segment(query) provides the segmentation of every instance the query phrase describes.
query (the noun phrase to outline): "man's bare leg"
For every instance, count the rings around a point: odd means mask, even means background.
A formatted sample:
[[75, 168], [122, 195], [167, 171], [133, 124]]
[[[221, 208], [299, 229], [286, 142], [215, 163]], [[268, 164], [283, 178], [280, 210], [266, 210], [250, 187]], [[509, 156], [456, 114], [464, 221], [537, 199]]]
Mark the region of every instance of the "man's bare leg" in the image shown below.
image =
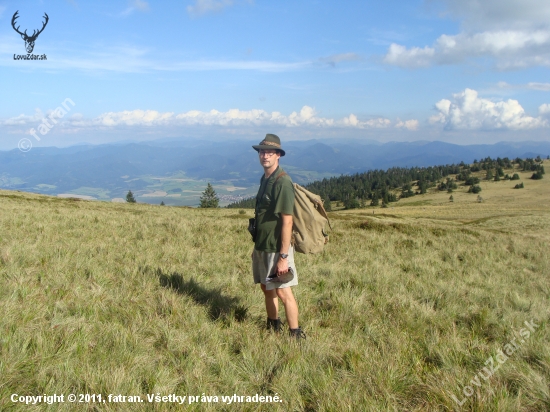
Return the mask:
[[282, 300], [285, 310], [287, 321], [290, 329], [295, 329], [299, 327], [298, 320], [298, 309], [297, 304], [292, 292], [291, 287], [287, 287], [285, 288], [281, 288], [275, 289], [277, 296]]
[[266, 286], [263, 284], [261, 284], [261, 288], [264, 294], [266, 311], [269, 318], [274, 320], [278, 319], [278, 299], [277, 294], [275, 290], [266, 290]]

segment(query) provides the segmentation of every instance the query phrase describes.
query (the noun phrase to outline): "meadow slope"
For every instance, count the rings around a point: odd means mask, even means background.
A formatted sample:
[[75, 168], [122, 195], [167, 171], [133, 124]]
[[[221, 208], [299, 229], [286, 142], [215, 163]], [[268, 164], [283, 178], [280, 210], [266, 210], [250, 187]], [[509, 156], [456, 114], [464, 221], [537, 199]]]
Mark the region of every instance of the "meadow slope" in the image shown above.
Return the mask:
[[[447, 193], [431, 193], [402, 200], [385, 209], [371, 208], [330, 213], [334, 229], [323, 254], [297, 257], [300, 284], [295, 290], [307, 340], [299, 346], [285, 335], [267, 334], [262, 294], [252, 283], [250, 268], [251, 241], [245, 227], [253, 212], [230, 209], [197, 209], [82, 201], [0, 190], [0, 410], [28, 411], [81, 410], [122, 411], [181, 410], [176, 403], [72, 403], [27, 405], [11, 402], [11, 396], [73, 393], [139, 395], [146, 400], [146, 394], [219, 396], [219, 402], [187, 404], [189, 410], [373, 411], [384, 410], [425, 411], [550, 411], [550, 177], [534, 182], [522, 174], [526, 189], [512, 190], [514, 182], [482, 182], [482, 204], [462, 187], [453, 194], [454, 202], [449, 202]], [[222, 403], [221, 395], [256, 395], [279, 395], [280, 404]], [[494, 363], [494, 375], [483, 371], [490, 357]], [[524, 321], [533, 321], [528, 337]]]

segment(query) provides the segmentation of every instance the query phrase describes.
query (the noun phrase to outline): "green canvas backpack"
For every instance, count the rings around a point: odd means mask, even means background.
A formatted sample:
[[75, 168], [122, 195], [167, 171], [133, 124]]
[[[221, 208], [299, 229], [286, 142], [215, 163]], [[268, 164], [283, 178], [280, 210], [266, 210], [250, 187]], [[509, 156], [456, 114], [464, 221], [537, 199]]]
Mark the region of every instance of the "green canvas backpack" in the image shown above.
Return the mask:
[[[296, 183], [294, 183], [295, 200], [293, 214], [293, 225], [291, 242], [296, 252], [307, 254], [321, 253], [329, 238], [325, 230], [326, 223], [332, 229], [326, 212], [323, 205], [323, 201], [320, 196], [313, 193]], [[283, 176], [288, 174], [284, 172], [277, 177], [275, 183]]]
[[293, 230], [291, 242], [297, 252], [306, 254], [311, 253], [320, 253], [329, 239], [328, 235], [325, 230], [326, 223], [332, 229], [326, 212], [324, 208], [322, 199], [317, 195], [294, 183], [295, 198], [293, 222]]

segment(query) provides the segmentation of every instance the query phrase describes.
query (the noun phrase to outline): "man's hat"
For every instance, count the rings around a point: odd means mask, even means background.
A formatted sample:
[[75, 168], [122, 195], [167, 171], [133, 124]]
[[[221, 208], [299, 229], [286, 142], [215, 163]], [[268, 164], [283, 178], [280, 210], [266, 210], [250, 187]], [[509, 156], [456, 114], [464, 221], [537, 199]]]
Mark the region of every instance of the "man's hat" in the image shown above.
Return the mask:
[[277, 150], [279, 151], [281, 156], [285, 156], [285, 151], [281, 148], [280, 139], [277, 135], [273, 134], [267, 134], [265, 138], [257, 145], [251, 146], [257, 151], [261, 150], [259, 149], [270, 150]]

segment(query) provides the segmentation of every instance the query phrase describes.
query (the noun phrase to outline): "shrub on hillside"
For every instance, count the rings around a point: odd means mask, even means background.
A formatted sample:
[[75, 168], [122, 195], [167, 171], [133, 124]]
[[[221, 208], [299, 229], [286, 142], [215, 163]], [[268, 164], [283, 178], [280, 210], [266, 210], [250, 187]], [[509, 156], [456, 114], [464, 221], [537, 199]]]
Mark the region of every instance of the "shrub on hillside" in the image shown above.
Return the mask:
[[447, 190], [448, 192], [452, 192], [452, 190], [457, 188], [457, 184], [456, 183], [452, 178], [447, 178], [445, 182], [441, 182], [438, 186], [438, 190], [442, 190], [440, 191]]
[[407, 183], [402, 186], [402, 191], [400, 197], [401, 198], [406, 198], [414, 196], [415, 194], [412, 190], [412, 185], [409, 183]]
[[466, 178], [465, 183], [466, 186], [470, 185], [475, 185], [479, 183], [480, 181], [481, 180], [477, 177], [473, 176], [470, 176]]
[[473, 185], [469, 187], [468, 193], [473, 193], [475, 194], [481, 192], [482, 189], [481, 188], [479, 185]]
[[470, 176], [471, 171], [468, 169], [464, 169], [457, 175], [456, 179], [459, 181], [463, 181], [467, 180]]
[[357, 198], [353, 198], [346, 201], [345, 200], [344, 206], [345, 204], [345, 209], [353, 209], [360, 208], [361, 206], [359, 201]]

